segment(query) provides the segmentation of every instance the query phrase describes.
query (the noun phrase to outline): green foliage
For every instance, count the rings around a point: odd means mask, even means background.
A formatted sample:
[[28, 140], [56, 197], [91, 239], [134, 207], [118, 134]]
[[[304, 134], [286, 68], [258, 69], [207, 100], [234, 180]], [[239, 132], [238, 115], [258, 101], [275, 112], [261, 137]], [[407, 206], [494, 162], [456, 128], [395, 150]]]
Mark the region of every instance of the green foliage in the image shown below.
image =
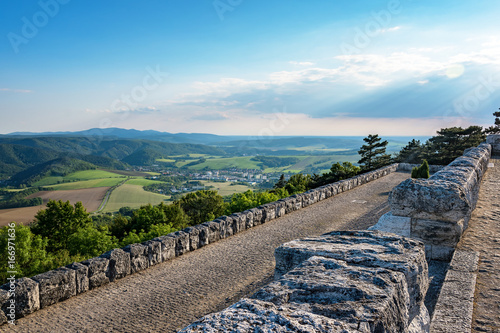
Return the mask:
[[[9, 224], [14, 227], [10, 229], [8, 225], [0, 229], [0, 284], [6, 283], [7, 271], [17, 271], [16, 277], [31, 276], [43, 272], [51, 268], [51, 260], [46, 249], [48, 240], [42, 236], [33, 234], [29, 227], [13, 223]], [[11, 266], [9, 263], [10, 259], [14, 259]], [[15, 249], [11, 247], [15, 243]], [[14, 233], [8, 230], [15, 230]]]
[[285, 188], [289, 195], [300, 193], [307, 191], [311, 182], [311, 176], [302, 174], [299, 173], [292, 176], [291, 177], [286, 183]]
[[78, 229], [76, 232], [70, 235], [68, 244], [68, 248], [70, 255], [82, 255], [86, 257], [93, 257], [98, 256], [114, 248], [118, 247], [117, 239], [111, 235], [107, 228], [103, 227], [97, 229], [91, 225], [87, 225], [86, 227]]
[[485, 135], [482, 130], [482, 127], [478, 126], [471, 126], [465, 129], [459, 127], [445, 128], [437, 131], [437, 135], [428, 140], [427, 145], [428, 152], [425, 157], [430, 164], [445, 165], [449, 164], [456, 158], [462, 155], [465, 149], [472, 147], [478, 146], [481, 142], [485, 141]]
[[429, 170], [429, 165], [427, 161], [428, 160], [424, 160], [421, 166], [417, 167], [415, 167], [412, 169], [411, 176], [413, 178], [424, 178], [426, 179], [430, 177]]
[[72, 207], [69, 201], [66, 202], [50, 200], [47, 205], [47, 209], [40, 210], [35, 217], [35, 222], [31, 230], [36, 234], [49, 239], [48, 248], [52, 251], [64, 249], [68, 249], [70, 235], [92, 223], [89, 215], [81, 202], [78, 202]]
[[395, 158], [395, 162], [402, 163], [406, 163], [417, 164], [422, 162], [425, 151], [425, 145], [418, 140], [414, 139], [408, 143], [408, 145], [402, 148], [399, 153], [397, 153]]
[[276, 201], [282, 198], [287, 197], [290, 195], [284, 188], [280, 188], [272, 191], [256, 192], [249, 190], [243, 193], [237, 193], [232, 196], [227, 208], [226, 214], [231, 214], [236, 212], [240, 212], [271, 202]]
[[281, 174], [281, 175], [278, 181], [278, 182], [272, 187], [276, 189], [280, 188], [284, 188], [286, 186], [286, 182], [284, 174]]
[[358, 167], [349, 162], [345, 162], [341, 163], [337, 162], [330, 167], [330, 172], [321, 175], [321, 176], [314, 174], [311, 180], [310, 188], [314, 188], [346, 179], [356, 176], [362, 169]]
[[190, 220], [190, 218], [185, 212], [181, 206], [179, 202], [168, 205], [162, 203], [158, 206], [163, 210], [167, 222], [175, 229], [179, 230], [193, 224]]
[[165, 223], [167, 222], [165, 214], [161, 207], [148, 204], [134, 211], [132, 216], [131, 223], [132, 228], [136, 230], [141, 230], [149, 231], [152, 225], [160, 223]]
[[42, 205], [43, 204], [43, 200], [38, 197], [34, 197], [36, 198], [26, 199], [11, 200], [0, 202], [0, 209], [17, 208], [22, 207], [26, 207]]
[[189, 217], [191, 225], [196, 225], [223, 215], [226, 209], [226, 205], [224, 202], [223, 197], [219, 195], [217, 191], [209, 190], [203, 190], [195, 192], [189, 193], [184, 196], [178, 201], [174, 203], [179, 205]]
[[387, 140], [382, 141], [378, 134], [370, 135], [362, 140], [366, 142], [366, 145], [362, 145], [358, 153], [362, 158], [357, 162], [361, 165], [361, 169], [365, 172], [377, 169], [386, 165], [390, 164], [391, 160], [390, 155], [386, 153]]
[[[485, 129], [485, 133], [488, 134], [499, 134], [500, 132], [500, 111], [497, 111], [498, 112], [494, 112], [493, 115], [495, 118], [494, 126], [490, 126], [489, 128]], [[498, 109], [500, 110], [500, 108]]]

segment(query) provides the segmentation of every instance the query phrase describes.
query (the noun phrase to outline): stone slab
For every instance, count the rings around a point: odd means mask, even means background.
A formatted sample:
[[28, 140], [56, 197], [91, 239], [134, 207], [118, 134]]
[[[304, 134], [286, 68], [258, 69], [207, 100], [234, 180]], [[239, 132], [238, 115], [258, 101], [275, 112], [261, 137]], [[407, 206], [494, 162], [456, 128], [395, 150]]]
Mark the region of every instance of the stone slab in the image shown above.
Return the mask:
[[39, 288], [39, 295], [40, 309], [67, 299], [76, 295], [76, 272], [73, 270], [65, 267], [61, 267], [32, 277], [32, 280], [38, 282]]
[[175, 239], [171, 237], [167, 236], [159, 236], [161, 237], [154, 238], [153, 241], [156, 241], [160, 243], [161, 251], [161, 256], [162, 262], [168, 261], [169, 260], [173, 258], [175, 258]]
[[77, 295], [87, 291], [89, 290], [89, 289], [88, 266], [76, 262], [66, 266], [66, 267], [75, 271], [75, 275], [76, 291]]
[[89, 289], [93, 289], [109, 283], [110, 281], [108, 276], [107, 276], [109, 261], [107, 258], [98, 257], [94, 258], [91, 258], [80, 263], [87, 266], [88, 268]]
[[123, 248], [125, 252], [129, 253], [130, 257], [130, 274], [133, 274], [137, 272], [149, 268], [149, 250], [147, 245], [141, 244], [135, 243], [137, 244], [130, 244]]
[[378, 230], [382, 232], [387, 232], [396, 234], [405, 237], [409, 237], [411, 233], [411, 218], [409, 217], [394, 216], [391, 211], [379, 217], [381, 218], [378, 221], [375, 225], [368, 228], [368, 230]]
[[110, 281], [111, 282], [124, 277], [131, 274], [131, 258], [130, 253], [126, 252], [122, 249], [113, 249], [101, 255], [100, 257], [105, 258], [109, 260], [108, 268], [106, 274]]
[[[15, 302], [15, 313], [16, 319], [20, 318], [39, 310], [40, 309], [39, 292], [39, 286], [37, 282], [29, 278], [23, 277], [24, 278], [17, 279], [13, 282], [14, 286], [15, 294], [14, 298]], [[4, 303], [4, 308], [2, 309], [4, 313], [9, 314], [9, 309], [10, 303]], [[1, 286], [0, 288], [7, 291], [11, 289], [10, 282]]]

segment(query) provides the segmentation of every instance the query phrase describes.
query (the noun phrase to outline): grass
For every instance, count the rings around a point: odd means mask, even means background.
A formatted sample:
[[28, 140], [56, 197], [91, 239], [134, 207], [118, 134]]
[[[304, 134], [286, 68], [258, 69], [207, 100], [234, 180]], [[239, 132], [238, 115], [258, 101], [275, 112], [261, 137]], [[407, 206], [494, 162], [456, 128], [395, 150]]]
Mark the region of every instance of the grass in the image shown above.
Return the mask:
[[102, 179], [97, 179], [82, 181], [73, 182], [60, 184], [57, 185], [47, 186], [55, 190], [72, 190], [89, 188], [102, 187], [111, 187], [116, 185], [123, 181], [123, 178], [106, 178]]
[[206, 186], [214, 186], [214, 188], [210, 188], [210, 190], [217, 190], [221, 196], [231, 195], [235, 193], [241, 193], [251, 189], [251, 187], [244, 185], [239, 185], [241, 184], [234, 185], [233, 186], [231, 182], [218, 182], [204, 181], [200, 181]]
[[146, 185], [155, 184], [164, 183], [164, 182], [156, 180], [152, 180], [140, 178], [135, 178], [137, 179], [131, 179], [126, 182], [126, 184], [133, 185], [148, 186]]
[[177, 161], [174, 159], [169, 159], [163, 158], [161, 159], [156, 159], [156, 161], [160, 162], [173, 163]]
[[253, 156], [247, 156], [243, 157], [221, 158], [208, 159], [203, 163], [188, 167], [189, 169], [200, 170], [206, 167], [210, 169], [226, 169], [230, 168], [249, 169], [260, 169], [261, 163], [256, 161], [252, 161]]
[[111, 178], [124, 178], [124, 176], [112, 172], [101, 170], [86, 170], [82, 171], [78, 171], [63, 177], [61, 176], [53, 176], [45, 177], [39, 181], [33, 184], [33, 186], [42, 186], [55, 185], [63, 182], [80, 181], [100, 179]]
[[171, 197], [159, 194], [145, 191], [144, 190], [141, 185], [133, 185], [127, 183], [115, 189], [112, 193], [103, 211], [106, 212], [116, 212], [121, 208], [127, 206], [134, 208], [138, 208], [143, 205], [147, 205], [149, 203], [155, 205], [169, 200]]

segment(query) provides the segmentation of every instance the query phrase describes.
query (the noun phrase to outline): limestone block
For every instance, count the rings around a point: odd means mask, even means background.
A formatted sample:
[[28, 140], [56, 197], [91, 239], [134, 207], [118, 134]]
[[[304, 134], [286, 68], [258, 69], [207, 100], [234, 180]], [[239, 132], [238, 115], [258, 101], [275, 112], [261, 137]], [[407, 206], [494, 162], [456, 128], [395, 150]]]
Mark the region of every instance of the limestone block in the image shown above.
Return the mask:
[[123, 248], [125, 252], [129, 253], [130, 257], [130, 264], [131, 269], [130, 271], [132, 275], [137, 272], [149, 268], [149, 251], [148, 246], [141, 244], [130, 244]]
[[244, 214], [246, 216], [245, 221], [245, 229], [249, 229], [253, 227], [254, 225], [254, 220], [253, 211], [251, 210], [245, 210], [245, 211], [241, 213]]
[[262, 223], [265, 223], [270, 221], [276, 218], [276, 204], [273, 202], [259, 206], [258, 208], [260, 208], [263, 212]]
[[368, 326], [356, 327], [351, 324], [345, 323], [320, 315], [316, 315], [306, 311], [298, 310], [291, 310], [277, 306], [271, 303], [253, 299], [243, 299], [221, 312], [209, 314], [198, 321], [178, 332], [187, 333], [203, 332], [207, 333], [224, 332], [297, 332], [324, 333], [322, 332], [343, 333], [349, 332], [356, 333], [369, 333], [370, 331]]
[[199, 248], [200, 241], [200, 237], [199, 236], [200, 232], [199, 229], [193, 227], [190, 227], [183, 229], [183, 232], [187, 233], [189, 237], [189, 251], [193, 251]]
[[411, 231], [410, 236], [421, 240], [426, 244], [440, 245], [454, 247], [458, 243], [465, 228], [465, 218], [455, 222], [440, 221], [423, 219], [419, 219], [411, 218]]
[[428, 287], [428, 268], [425, 256], [424, 244], [419, 241], [392, 234], [375, 231], [337, 231], [314, 237], [291, 241], [282, 245], [275, 250], [276, 267], [275, 272], [275, 278], [278, 278], [312, 256], [320, 256], [344, 261], [350, 264], [361, 265], [368, 267], [378, 267], [404, 273], [409, 290], [410, 300], [410, 319], [416, 316], [419, 311], [419, 307], [423, 300]]
[[76, 295], [76, 272], [73, 270], [65, 267], [61, 267], [32, 277], [32, 280], [38, 282], [39, 288], [39, 293], [40, 309], [67, 299]]
[[460, 220], [469, 214], [472, 209], [473, 205], [469, 200], [465, 192], [465, 188], [449, 181], [440, 179], [430, 179], [426, 180], [418, 179], [407, 179], [394, 188], [389, 195], [389, 202], [393, 215], [410, 217], [420, 219], [448, 221], [453, 222]]
[[97, 257], [93, 258], [80, 262], [88, 267], [89, 289], [93, 289], [111, 282], [106, 274], [108, 270], [109, 261], [107, 258]]
[[263, 210], [260, 208], [254, 208], [249, 210], [253, 213], [253, 225], [255, 226], [259, 225], [263, 223], [263, 219], [264, 215]]
[[169, 260], [173, 258], [175, 258], [175, 239], [171, 237], [167, 236], [159, 236], [161, 237], [154, 238], [153, 241], [156, 241], [160, 243], [161, 249], [161, 256], [162, 262], [168, 261]]
[[221, 216], [213, 221], [219, 224], [220, 234], [220, 238], [223, 239], [227, 238], [233, 235], [234, 234], [233, 227], [233, 220], [231, 217], [227, 216]]
[[411, 321], [407, 330], [405, 333], [429, 333], [430, 331], [430, 324], [431, 320], [427, 307], [423, 305], [421, 306], [420, 307], [420, 311], [417, 316], [414, 317], [412, 321]]
[[496, 134], [492, 135], [488, 135], [486, 140], [487, 144], [491, 145], [491, 154], [494, 155], [500, 155], [500, 136], [499, 134]]
[[183, 231], [177, 231], [166, 236], [174, 238], [175, 244], [175, 253], [176, 257], [177, 257], [185, 253], [189, 252], [190, 246], [189, 234]]
[[149, 240], [149, 241], [144, 242], [141, 244], [148, 247], [148, 253], [149, 267], [158, 264], [162, 262], [161, 243], [157, 241], [153, 240]]
[[[13, 288], [11, 288], [11, 284], [7, 283], [1, 286], [0, 288], [7, 291], [13, 289], [15, 290], [15, 294], [14, 298], [15, 302], [15, 313], [16, 319], [23, 317], [36, 311], [40, 309], [39, 292], [39, 286], [37, 282], [29, 278], [23, 277], [24, 278], [16, 279], [13, 283]], [[9, 308], [11, 305], [10, 301], [3, 304], [3, 311], [7, 316], [10, 319], [9, 315], [11, 310]]]
[[208, 238], [209, 244], [216, 242], [220, 239], [220, 224], [214, 221], [209, 221], [202, 224], [203, 225], [208, 227]]
[[410, 237], [411, 231], [411, 218], [407, 217], [396, 216], [392, 215], [392, 212], [388, 212], [380, 217], [379, 221], [375, 225], [368, 228], [368, 230], [377, 230], [379, 231], [393, 233], [401, 236]]
[[[0, 289], [0, 326], [4, 324], [9, 320], [14, 320], [15, 318], [15, 313], [11, 313], [13, 314], [8, 318], [6, 315], [10, 312], [7, 308], [10, 304], [10, 294], [6, 290]], [[7, 312], [4, 312], [4, 308], [5, 310]]]
[[285, 199], [282, 199], [275, 202], [276, 210], [275, 214], [276, 218], [278, 218], [284, 216], [286, 213], [286, 202], [283, 200]]
[[198, 247], [200, 248], [209, 244], [209, 228], [208, 226], [204, 224], [200, 224], [193, 227], [194, 229], [195, 227], [198, 231], [198, 236], [199, 240]]
[[348, 264], [344, 261], [320, 257], [312, 257], [277, 280], [265, 286], [251, 297], [264, 301], [273, 303], [283, 308], [299, 309], [358, 326], [369, 326], [371, 332], [406, 332], [409, 322], [408, 308], [410, 303], [406, 279], [404, 273], [378, 267], [365, 267]]
[[[279, 213], [284, 215], [287, 214], [288, 214], [294, 211], [295, 210], [296, 198], [297, 197], [286, 197], [288, 198], [281, 199], [280, 202], [283, 202], [284, 208], [284, 212]], [[281, 214], [280, 216], [282, 216]]]
[[89, 289], [88, 266], [76, 262], [66, 266], [66, 267], [75, 271], [75, 275], [76, 291], [77, 295], [85, 292], [89, 290]]
[[246, 214], [244, 214], [240, 212], [232, 214], [230, 216], [233, 220], [233, 234], [235, 234], [243, 231], [246, 230]]
[[297, 194], [290, 197], [294, 199], [293, 206], [293, 211], [300, 210], [303, 206], [303, 195], [301, 194]]
[[100, 256], [101, 258], [105, 258], [109, 260], [109, 262], [106, 274], [110, 281], [111, 282], [124, 277], [131, 274], [131, 264], [130, 253], [126, 252], [122, 249], [114, 249], [105, 253]]

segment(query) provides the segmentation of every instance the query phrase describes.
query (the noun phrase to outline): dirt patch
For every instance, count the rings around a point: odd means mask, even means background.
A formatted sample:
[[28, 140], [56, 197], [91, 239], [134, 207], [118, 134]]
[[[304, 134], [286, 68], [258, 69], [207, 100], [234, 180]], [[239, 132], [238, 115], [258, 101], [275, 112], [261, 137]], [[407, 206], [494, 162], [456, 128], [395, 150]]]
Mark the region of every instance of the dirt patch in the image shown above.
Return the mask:
[[9, 209], [0, 210], [0, 227], [4, 226], [13, 221], [25, 224], [27, 224], [32, 221], [39, 210], [44, 208], [50, 199], [55, 200], [70, 201], [72, 205], [79, 201], [81, 201], [88, 212], [92, 212], [98, 209], [100, 204], [104, 198], [107, 191], [108, 191], [109, 187], [99, 187], [95, 188], [74, 190], [48, 191], [44, 191], [33, 194], [27, 197], [28, 198], [40, 197], [43, 201], [43, 205], [38, 206]]

